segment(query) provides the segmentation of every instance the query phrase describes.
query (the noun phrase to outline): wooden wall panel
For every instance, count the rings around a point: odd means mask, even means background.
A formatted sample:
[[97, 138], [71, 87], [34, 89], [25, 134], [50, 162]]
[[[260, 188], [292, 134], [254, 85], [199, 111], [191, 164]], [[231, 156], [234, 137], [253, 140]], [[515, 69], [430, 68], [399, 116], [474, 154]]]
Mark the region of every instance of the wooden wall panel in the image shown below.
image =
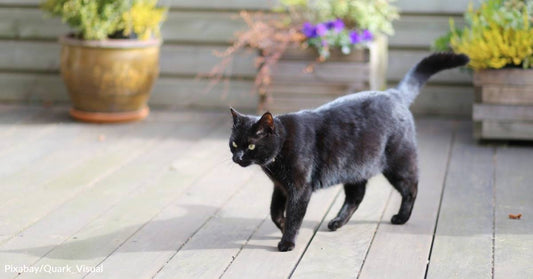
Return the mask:
[[[275, 0], [202, 0], [159, 0], [159, 4], [169, 6], [174, 9], [197, 9], [218, 10], [222, 9], [227, 10], [238, 10], [242, 9], [261, 10], [268, 9], [279, 2]], [[415, 13], [428, 13], [455, 14], [462, 13], [472, 1], [468, 0], [439, 1], [437, 0], [423, 1], [417, 0], [398, 0], [395, 3], [402, 12]], [[41, 0], [0, 0], [0, 5], [29, 6], [38, 6]]]
[[[161, 71], [162, 77], [155, 88], [152, 100], [152, 104], [183, 105], [225, 108], [229, 101], [222, 101], [215, 95], [225, 90], [218, 89], [202, 97], [184, 94], [188, 89], [193, 92], [206, 91], [198, 86], [206, 86], [209, 82], [203, 79], [196, 81], [197, 74], [206, 73], [221, 60], [212, 53], [222, 50], [231, 43], [232, 37], [236, 32], [243, 29], [245, 25], [239, 18], [239, 9], [266, 10], [277, 2], [261, 0], [226, 0], [222, 1], [192, 0], [160, 0], [160, 3], [171, 7], [162, 31], [165, 43], [162, 49]], [[0, 78], [5, 80], [8, 75], [17, 77], [8, 82], [9, 90], [0, 90], [0, 101], [36, 102], [40, 100], [49, 101], [62, 101], [66, 100], [58, 74], [60, 46], [56, 42], [59, 35], [66, 33], [68, 29], [59, 19], [46, 17], [39, 9], [40, 0], [0, 0]], [[467, 5], [469, 0], [454, 0], [446, 3], [435, 0], [428, 1], [400, 0], [396, 2], [402, 12], [402, 18], [395, 23], [396, 33], [389, 40], [389, 61], [387, 77], [390, 84], [396, 84], [410, 68], [421, 58], [429, 53], [429, 47], [434, 39], [448, 30], [448, 23], [450, 15], [458, 25], [462, 24], [461, 14]], [[464, 71], [452, 70], [435, 76], [412, 108], [416, 113], [468, 116], [471, 111], [471, 101], [473, 97], [470, 74]], [[230, 86], [218, 86], [235, 90], [233, 101], [242, 97], [243, 102], [235, 102], [246, 107], [253, 107], [254, 96], [247, 93], [243, 95], [244, 91], [251, 92], [253, 78], [255, 71], [253, 63], [257, 53], [251, 52], [238, 55], [226, 73], [230, 81]], [[190, 101], [185, 101], [185, 96], [189, 96]], [[63, 92], [59, 94], [46, 90]], [[191, 88], [192, 81], [196, 84]], [[15, 89], [20, 90], [17, 95]]]

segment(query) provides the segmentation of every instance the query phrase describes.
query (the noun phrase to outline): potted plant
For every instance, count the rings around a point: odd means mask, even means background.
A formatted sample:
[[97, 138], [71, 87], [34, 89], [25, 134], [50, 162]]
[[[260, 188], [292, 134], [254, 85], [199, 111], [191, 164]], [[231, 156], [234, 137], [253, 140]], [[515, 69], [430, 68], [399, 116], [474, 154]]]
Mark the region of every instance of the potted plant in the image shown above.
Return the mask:
[[437, 40], [435, 44], [438, 50], [450, 48], [457, 53], [463, 53], [469, 56], [471, 60], [468, 66], [474, 71], [475, 102], [473, 106], [474, 136], [479, 139], [533, 140], [533, 71], [532, 67], [533, 63], [533, 1], [507, 0], [486, 0], [475, 10], [471, 4], [465, 14], [465, 26], [461, 28], [455, 28], [454, 22], [450, 20], [451, 32], [447, 35]]
[[393, 34], [392, 21], [398, 17], [397, 9], [387, 0], [280, 0], [273, 13], [254, 13], [242, 12], [241, 15], [247, 24], [248, 29], [237, 34], [233, 45], [221, 54], [223, 60], [210, 74], [216, 81], [222, 78], [224, 66], [229, 64], [234, 54], [243, 49], [256, 49], [260, 54], [256, 62], [257, 70], [255, 81], [255, 87], [259, 95], [258, 111], [268, 110], [278, 112], [285, 112], [318, 106], [341, 95], [367, 89], [382, 89], [385, 85], [385, 80], [387, 53], [387, 41], [385, 35]]
[[148, 115], [147, 101], [153, 85], [159, 73], [160, 25], [166, 16], [166, 9], [157, 7], [157, 0], [45, 0], [42, 4], [43, 10], [54, 16], [58, 16], [73, 29], [72, 33], [62, 36], [59, 41], [62, 45], [61, 56], [61, 74], [73, 104], [70, 113], [75, 119], [91, 122], [118, 122], [142, 119]]

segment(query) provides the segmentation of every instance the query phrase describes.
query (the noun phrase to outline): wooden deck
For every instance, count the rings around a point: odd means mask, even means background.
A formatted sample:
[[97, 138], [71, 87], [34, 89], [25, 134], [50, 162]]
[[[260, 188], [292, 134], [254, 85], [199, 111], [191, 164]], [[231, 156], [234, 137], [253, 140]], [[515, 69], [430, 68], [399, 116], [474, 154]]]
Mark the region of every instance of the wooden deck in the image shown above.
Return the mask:
[[[353, 278], [533, 278], [533, 145], [478, 145], [472, 139], [470, 122], [430, 118], [417, 120], [421, 171], [418, 199], [411, 218], [405, 226], [393, 226], [388, 220], [399, 208], [399, 196], [381, 176], [372, 179], [361, 207], [346, 226], [335, 232], [327, 231], [327, 222], [335, 215], [343, 200], [342, 187], [334, 187], [314, 194], [294, 251], [280, 254], [275, 248], [281, 234], [270, 221], [268, 210], [272, 185], [257, 167], [241, 168], [231, 162], [227, 140], [231, 120], [228, 114], [187, 111], [154, 111], [146, 121], [131, 124], [111, 125], [79, 124], [68, 119], [66, 107], [46, 108], [1, 105], [0, 110], [0, 269], [0, 278]], [[523, 214], [520, 220], [510, 220], [508, 214]]]

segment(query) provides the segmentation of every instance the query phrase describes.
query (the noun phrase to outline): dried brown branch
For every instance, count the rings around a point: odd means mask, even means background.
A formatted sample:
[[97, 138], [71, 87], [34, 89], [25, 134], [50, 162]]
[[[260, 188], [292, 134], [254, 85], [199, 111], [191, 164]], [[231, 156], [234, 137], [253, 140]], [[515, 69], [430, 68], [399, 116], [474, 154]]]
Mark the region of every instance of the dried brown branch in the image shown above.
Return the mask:
[[215, 85], [222, 80], [235, 55], [239, 52], [249, 48], [260, 50], [261, 56], [256, 59], [255, 64], [257, 71], [254, 84], [254, 88], [259, 94], [263, 104], [269, 101], [270, 98], [267, 93], [268, 86], [271, 84], [271, 72], [273, 67], [279, 60], [289, 47], [299, 47], [306, 38], [299, 30], [299, 24], [291, 24], [287, 22], [291, 22], [286, 14], [267, 14], [259, 12], [250, 13], [243, 10], [240, 15], [247, 25], [249, 29], [237, 33], [234, 43], [224, 51], [215, 53], [219, 57], [221, 57], [221, 62], [213, 67], [208, 76], [211, 80], [211, 86]]

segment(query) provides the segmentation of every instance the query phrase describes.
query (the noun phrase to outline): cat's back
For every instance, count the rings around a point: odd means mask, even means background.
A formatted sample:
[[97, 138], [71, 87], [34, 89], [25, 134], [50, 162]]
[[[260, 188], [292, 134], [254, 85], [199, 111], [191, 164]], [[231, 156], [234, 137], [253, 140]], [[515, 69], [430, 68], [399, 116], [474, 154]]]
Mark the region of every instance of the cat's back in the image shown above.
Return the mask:
[[331, 185], [356, 181], [360, 178], [367, 178], [381, 171], [385, 161], [384, 152], [387, 142], [391, 136], [402, 133], [407, 128], [412, 125], [412, 119], [407, 108], [397, 101], [395, 96], [386, 91], [367, 91], [345, 96], [312, 110], [304, 110], [279, 116], [289, 136], [288, 143], [288, 157], [295, 158], [295, 162], [301, 163], [306, 162], [312, 167], [306, 169], [313, 181], [314, 189], [322, 188]]
[[386, 91], [365, 91], [347, 95], [338, 98], [315, 109], [305, 110], [287, 114], [280, 117], [286, 125], [311, 131], [323, 128], [333, 128], [337, 126], [344, 129], [348, 125], [353, 125], [357, 126], [359, 130], [367, 128], [379, 129], [381, 127], [388, 130], [399, 126], [404, 126], [412, 117], [408, 108], [399, 100], [395, 94], [391, 94], [394, 89], [390, 89]]
[[403, 114], [406, 109], [400, 101], [392, 94], [388, 91], [364, 91], [340, 97], [313, 110], [316, 113], [324, 115], [333, 116], [348, 117], [352, 116], [357, 118], [362, 117], [366, 119], [373, 118], [379, 118], [386, 119], [397, 116], [398, 112]]

